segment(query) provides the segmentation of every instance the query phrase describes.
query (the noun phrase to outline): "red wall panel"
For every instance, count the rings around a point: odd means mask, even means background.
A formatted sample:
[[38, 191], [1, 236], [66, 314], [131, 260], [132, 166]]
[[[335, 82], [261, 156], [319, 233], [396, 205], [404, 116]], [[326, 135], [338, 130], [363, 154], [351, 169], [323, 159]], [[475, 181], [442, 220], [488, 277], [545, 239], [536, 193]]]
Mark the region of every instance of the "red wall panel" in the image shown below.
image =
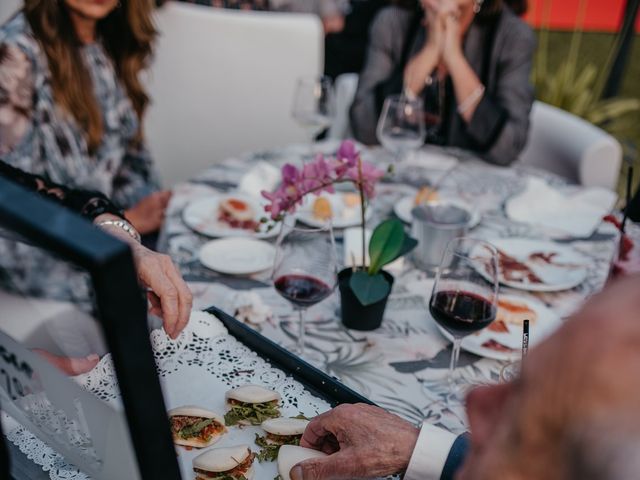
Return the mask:
[[[529, 0], [529, 12], [526, 17], [527, 21], [538, 29], [545, 21], [551, 29], [566, 30], [573, 30], [578, 27], [578, 16], [580, 9], [586, 6], [583, 25], [584, 30], [593, 31], [617, 31], [621, 25], [625, 0]], [[636, 31], [640, 33], [640, 15], [636, 24]]]

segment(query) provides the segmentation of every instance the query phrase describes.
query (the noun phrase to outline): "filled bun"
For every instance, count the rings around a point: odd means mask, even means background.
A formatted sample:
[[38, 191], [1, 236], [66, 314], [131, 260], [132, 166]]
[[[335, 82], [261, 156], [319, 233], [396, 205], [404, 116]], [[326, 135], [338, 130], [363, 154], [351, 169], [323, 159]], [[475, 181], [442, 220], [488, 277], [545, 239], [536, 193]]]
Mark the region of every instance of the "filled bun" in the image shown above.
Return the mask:
[[212, 419], [217, 423], [223, 427], [222, 431], [212, 434], [208, 441], [196, 436], [188, 438], [183, 438], [175, 431], [172, 432], [173, 441], [177, 445], [198, 448], [205, 448], [217, 442], [226, 431], [224, 418], [212, 411], [196, 406], [183, 406], [169, 410], [168, 415], [170, 419], [174, 417], [191, 417], [208, 419]]
[[309, 422], [308, 420], [295, 418], [277, 418], [264, 421], [261, 426], [264, 431], [271, 434], [284, 436], [301, 435], [303, 434]]
[[282, 478], [282, 480], [290, 480], [290, 472], [293, 467], [294, 466], [303, 461], [316, 458], [321, 458], [327, 456], [325, 453], [319, 451], [297, 446], [287, 445], [280, 447], [277, 461], [279, 474]]
[[280, 401], [280, 396], [277, 392], [257, 385], [246, 385], [231, 390], [226, 393], [226, 400], [234, 400], [245, 403], [264, 403], [274, 401]]
[[193, 467], [207, 472], [218, 473], [227, 472], [234, 469], [239, 465], [246, 461], [251, 453], [250, 449], [248, 445], [239, 445], [237, 446], [211, 449], [195, 457], [193, 461]]
[[178, 416], [184, 416], [206, 418], [211, 418], [224, 425], [224, 419], [219, 415], [214, 412], [198, 406], [187, 405], [175, 408], [168, 411], [169, 417]]

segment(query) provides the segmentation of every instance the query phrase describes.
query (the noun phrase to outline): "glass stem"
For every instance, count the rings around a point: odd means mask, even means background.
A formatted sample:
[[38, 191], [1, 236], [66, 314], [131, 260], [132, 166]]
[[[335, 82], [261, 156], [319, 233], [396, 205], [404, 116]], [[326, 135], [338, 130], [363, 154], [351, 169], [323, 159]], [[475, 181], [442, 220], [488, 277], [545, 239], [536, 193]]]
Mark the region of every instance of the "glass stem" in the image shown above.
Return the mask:
[[449, 382], [451, 384], [455, 383], [455, 371], [459, 358], [462, 340], [461, 338], [454, 338], [451, 359], [448, 376]]
[[305, 326], [304, 309], [298, 309], [299, 321], [298, 349], [299, 354], [301, 357], [304, 353], [305, 345]]

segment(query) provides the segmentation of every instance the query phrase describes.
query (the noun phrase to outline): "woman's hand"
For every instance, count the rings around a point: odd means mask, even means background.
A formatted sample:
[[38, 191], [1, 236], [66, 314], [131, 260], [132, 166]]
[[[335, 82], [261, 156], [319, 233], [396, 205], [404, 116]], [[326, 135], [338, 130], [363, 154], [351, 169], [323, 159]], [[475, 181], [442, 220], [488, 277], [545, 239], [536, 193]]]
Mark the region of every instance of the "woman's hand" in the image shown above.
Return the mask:
[[127, 219], [136, 229], [140, 234], [144, 235], [158, 231], [163, 223], [167, 206], [171, 197], [171, 191], [160, 191], [152, 194], [144, 198], [134, 206], [126, 211], [125, 215]]
[[463, 32], [461, 28], [459, 12], [450, 8], [448, 9], [442, 19], [444, 27], [443, 44], [443, 50], [442, 61], [450, 72], [453, 63], [462, 59], [464, 59], [463, 44]]
[[132, 245], [132, 251], [136, 268], [140, 282], [149, 289], [147, 296], [151, 305], [150, 312], [162, 318], [165, 331], [173, 339], [177, 338], [189, 321], [193, 298], [191, 292], [169, 256], [154, 252], [137, 243]]

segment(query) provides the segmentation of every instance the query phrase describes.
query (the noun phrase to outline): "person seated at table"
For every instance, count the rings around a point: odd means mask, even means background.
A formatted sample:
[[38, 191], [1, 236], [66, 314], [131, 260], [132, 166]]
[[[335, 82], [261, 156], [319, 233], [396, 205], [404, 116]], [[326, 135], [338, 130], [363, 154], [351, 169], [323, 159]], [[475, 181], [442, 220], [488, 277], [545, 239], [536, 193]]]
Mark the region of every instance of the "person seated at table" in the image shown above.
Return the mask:
[[[151, 251], [139, 243], [137, 232], [126, 220], [122, 211], [109, 201], [102, 193], [94, 191], [74, 190], [54, 184], [39, 176], [26, 173], [0, 161], [0, 176], [16, 183], [43, 196], [92, 221], [101, 228], [130, 246], [138, 278], [142, 286], [148, 289], [147, 295], [150, 305], [150, 312], [162, 318], [164, 330], [172, 338], [176, 338], [188, 324], [193, 298], [191, 292], [170, 257]], [[43, 350], [35, 350], [67, 374], [76, 375], [88, 371], [96, 365], [99, 359], [95, 354], [84, 358], [73, 358], [57, 356]]]
[[170, 193], [159, 190], [158, 177], [143, 138], [142, 123], [149, 99], [138, 76], [149, 61], [156, 33], [151, 18], [153, 2], [130, 0], [25, 0], [23, 9], [0, 28], [0, 159], [14, 166], [72, 188], [82, 188], [100, 191], [126, 212], [127, 217], [142, 235], [156, 232], [162, 224]]
[[300, 13], [314, 14], [320, 17], [325, 34], [340, 32], [344, 27], [347, 4], [346, 0], [180, 0], [185, 2], [222, 8], [246, 10], [266, 11]]
[[440, 123], [427, 139], [430, 143], [463, 148], [473, 151], [491, 163], [507, 165], [514, 161], [525, 146], [529, 128], [529, 115], [534, 97], [530, 76], [535, 40], [532, 30], [512, 12], [512, 7], [522, 13], [526, 8], [526, 0], [511, 0], [506, 7], [504, 0], [419, 0], [402, 0], [398, 5], [381, 10], [372, 26], [366, 63], [361, 73], [356, 96], [350, 111], [352, 128], [356, 138], [366, 144], [377, 144], [376, 125], [386, 96], [403, 92], [408, 96], [421, 98], [427, 111], [439, 104]]
[[623, 480], [637, 477], [640, 451], [640, 418], [637, 413], [640, 402], [640, 295], [640, 276], [635, 275], [619, 281], [591, 300], [553, 335], [531, 351], [525, 362], [520, 378], [507, 384], [476, 388], [467, 397], [467, 413], [471, 434], [458, 437], [425, 423], [420, 431], [412, 424], [379, 408], [366, 405], [342, 405], [313, 419], [303, 435], [300, 445], [321, 450], [331, 456], [299, 463], [290, 470], [292, 480], [353, 479], [380, 477], [405, 472], [404, 480], [450, 480], [514, 479], [557, 480], [594, 479]]

